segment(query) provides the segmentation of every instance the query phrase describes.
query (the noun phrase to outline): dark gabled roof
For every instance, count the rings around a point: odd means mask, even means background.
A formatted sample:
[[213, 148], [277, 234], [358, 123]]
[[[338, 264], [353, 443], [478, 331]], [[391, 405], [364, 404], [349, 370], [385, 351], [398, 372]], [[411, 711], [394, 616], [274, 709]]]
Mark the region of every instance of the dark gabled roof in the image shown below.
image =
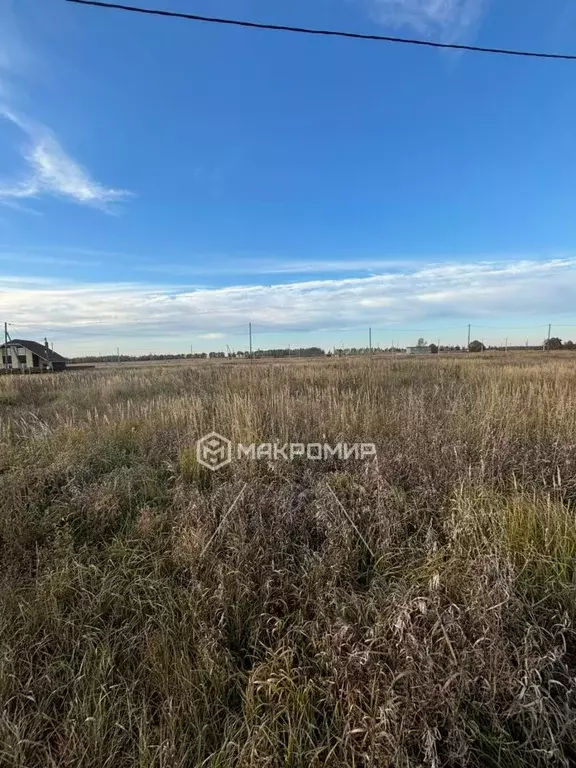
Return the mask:
[[[46, 348], [44, 345], [35, 341], [19, 339], [14, 339], [8, 342], [8, 347], [13, 346], [20, 346], [26, 348], [39, 357], [50, 362], [56, 362], [65, 363], [67, 362], [66, 358], [51, 350]], [[0, 349], [4, 348], [6, 344], [1, 344]]]

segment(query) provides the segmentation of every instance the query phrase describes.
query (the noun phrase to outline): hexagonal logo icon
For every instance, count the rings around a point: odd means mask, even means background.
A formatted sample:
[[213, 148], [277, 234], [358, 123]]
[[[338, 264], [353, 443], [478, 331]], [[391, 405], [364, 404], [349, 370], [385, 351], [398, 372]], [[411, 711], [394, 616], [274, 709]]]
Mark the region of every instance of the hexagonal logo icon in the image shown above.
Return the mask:
[[198, 440], [196, 444], [197, 462], [210, 470], [215, 471], [229, 464], [232, 459], [232, 442], [217, 432], [211, 432]]

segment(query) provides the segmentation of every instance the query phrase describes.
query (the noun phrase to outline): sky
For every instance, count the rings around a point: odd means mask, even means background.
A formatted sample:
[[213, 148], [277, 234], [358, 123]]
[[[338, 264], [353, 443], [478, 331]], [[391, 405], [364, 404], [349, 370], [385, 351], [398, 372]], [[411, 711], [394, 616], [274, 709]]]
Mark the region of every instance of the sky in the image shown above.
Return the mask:
[[[553, 335], [576, 339], [576, 142], [576, 62], [537, 60], [235, 28], [88, 7], [57, 0], [0, 0], [0, 322], [8, 322], [12, 338], [48, 339], [63, 355], [177, 352], [248, 349], [248, 323], [252, 323], [255, 348], [315, 346], [367, 346], [370, 326], [374, 346], [415, 344], [419, 336], [443, 344], [465, 344], [469, 322], [473, 337], [489, 343], [541, 343], [551, 323]], [[247, 20], [405, 36], [476, 45], [576, 53], [576, 3], [567, 0], [329, 0], [139, 0], [139, 5]]]

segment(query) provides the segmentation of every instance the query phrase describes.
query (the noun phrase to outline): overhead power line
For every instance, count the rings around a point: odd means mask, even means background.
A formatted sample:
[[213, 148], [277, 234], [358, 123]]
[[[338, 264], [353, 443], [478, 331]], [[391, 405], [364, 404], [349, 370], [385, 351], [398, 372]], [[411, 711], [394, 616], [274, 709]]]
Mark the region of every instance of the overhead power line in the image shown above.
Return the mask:
[[509, 56], [576, 61], [576, 54], [565, 54], [485, 47], [391, 36], [359, 33], [344, 31], [271, 24], [208, 16], [134, 6], [115, 3], [101, 2], [97, 0], [67, 0], [65, 1], [83, 5], [164, 17], [177, 18], [201, 22], [273, 31], [280, 31], [310, 35], [335, 37], [403, 44], [442, 49], [448, 49]]

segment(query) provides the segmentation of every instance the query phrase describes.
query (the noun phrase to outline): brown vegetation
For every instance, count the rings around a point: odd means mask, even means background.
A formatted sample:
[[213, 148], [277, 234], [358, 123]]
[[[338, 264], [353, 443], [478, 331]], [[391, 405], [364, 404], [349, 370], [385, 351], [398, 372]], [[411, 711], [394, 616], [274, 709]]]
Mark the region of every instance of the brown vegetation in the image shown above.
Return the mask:
[[[0, 379], [0, 765], [28, 767], [256, 767], [569, 766], [576, 760], [576, 636], [574, 627], [576, 544], [576, 363], [563, 355], [406, 360], [335, 360], [316, 363], [176, 365]], [[239, 462], [212, 474], [196, 462], [194, 441], [214, 429], [240, 443], [264, 441], [376, 442], [377, 461]]]

